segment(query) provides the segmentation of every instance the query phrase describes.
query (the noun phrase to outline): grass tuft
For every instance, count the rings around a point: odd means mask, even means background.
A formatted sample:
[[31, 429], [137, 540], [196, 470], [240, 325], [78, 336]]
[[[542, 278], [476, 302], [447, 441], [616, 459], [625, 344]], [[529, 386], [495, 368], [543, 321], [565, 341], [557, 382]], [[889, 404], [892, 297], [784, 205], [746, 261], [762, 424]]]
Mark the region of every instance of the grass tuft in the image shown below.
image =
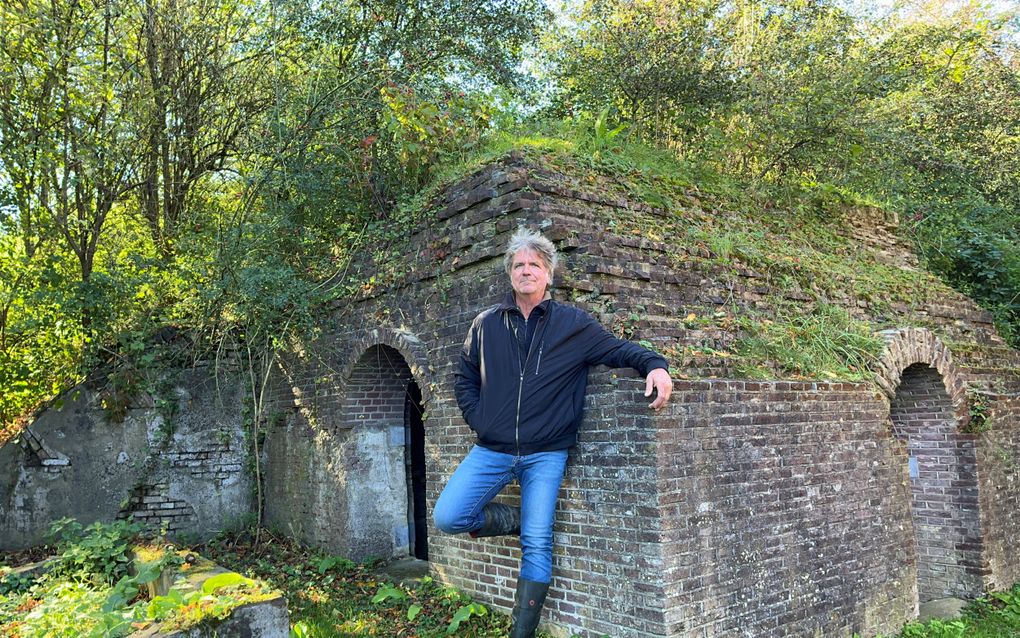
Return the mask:
[[738, 366], [738, 371], [751, 378], [772, 378], [776, 373], [834, 379], [865, 380], [870, 378], [869, 368], [883, 349], [882, 340], [874, 336], [867, 322], [853, 319], [845, 309], [826, 304], [819, 304], [808, 314], [784, 314], [776, 321], [765, 319], [745, 319], [742, 323], [745, 335], [737, 341], [736, 350], [743, 363]]

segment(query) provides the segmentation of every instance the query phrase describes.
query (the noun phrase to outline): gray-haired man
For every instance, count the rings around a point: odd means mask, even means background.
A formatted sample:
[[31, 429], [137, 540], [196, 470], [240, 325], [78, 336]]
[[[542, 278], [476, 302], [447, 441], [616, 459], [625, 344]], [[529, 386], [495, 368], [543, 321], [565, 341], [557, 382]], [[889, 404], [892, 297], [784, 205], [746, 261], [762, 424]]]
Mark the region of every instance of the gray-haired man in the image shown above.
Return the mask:
[[[632, 367], [646, 377], [646, 397], [658, 393], [649, 407], [656, 410], [665, 405], [673, 388], [664, 358], [631, 342], [614, 337], [589, 314], [573, 306], [553, 300], [548, 291], [558, 259], [554, 245], [542, 235], [522, 228], [511, 239], [504, 260], [512, 290], [501, 302], [478, 315], [473, 322], [462, 351], [454, 390], [465, 420], [477, 435], [477, 442], [454, 473], [437, 501], [433, 520], [443, 532], [486, 536], [521, 534], [522, 561], [515, 599], [511, 638], [534, 637], [552, 573], [552, 530], [557, 494], [562, 481], [568, 449], [575, 444], [581, 421], [589, 366]], [[516, 478], [521, 488], [521, 509], [490, 502], [500, 490]]]

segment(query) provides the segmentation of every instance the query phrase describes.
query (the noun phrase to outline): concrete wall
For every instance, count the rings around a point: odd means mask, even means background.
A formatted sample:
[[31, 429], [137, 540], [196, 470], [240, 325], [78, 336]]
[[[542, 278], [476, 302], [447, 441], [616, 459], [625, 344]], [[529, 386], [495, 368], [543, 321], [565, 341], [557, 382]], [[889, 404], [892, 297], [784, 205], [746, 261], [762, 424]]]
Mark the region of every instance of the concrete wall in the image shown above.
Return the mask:
[[[311, 379], [319, 384], [308, 393], [299, 388], [289, 409], [281, 407], [267, 440], [266, 524], [304, 541], [359, 560], [373, 557], [386, 559], [409, 555], [410, 535], [405, 447], [405, 404], [413, 374], [399, 351], [387, 345], [373, 344], [361, 349], [352, 362], [341, 361], [335, 352], [317, 350]], [[341, 370], [346, 362], [350, 364], [345, 374], [330, 375], [328, 371], [336, 365]], [[320, 409], [326, 403], [333, 408]]]
[[16, 549], [40, 544], [53, 521], [68, 516], [85, 523], [130, 517], [158, 528], [164, 526], [173, 534], [207, 538], [227, 526], [238, 522], [253, 511], [254, 486], [247, 467], [246, 439], [242, 425], [244, 393], [238, 377], [222, 378], [218, 384], [207, 369], [174, 372], [166, 384], [168, 392], [157, 399], [175, 402], [174, 410], [157, 409], [154, 397], [143, 395], [133, 398], [122, 420], [113, 420], [101, 409], [98, 390], [83, 386], [67, 394], [61, 407], [45, 411], [20, 438], [0, 448], [0, 549]]

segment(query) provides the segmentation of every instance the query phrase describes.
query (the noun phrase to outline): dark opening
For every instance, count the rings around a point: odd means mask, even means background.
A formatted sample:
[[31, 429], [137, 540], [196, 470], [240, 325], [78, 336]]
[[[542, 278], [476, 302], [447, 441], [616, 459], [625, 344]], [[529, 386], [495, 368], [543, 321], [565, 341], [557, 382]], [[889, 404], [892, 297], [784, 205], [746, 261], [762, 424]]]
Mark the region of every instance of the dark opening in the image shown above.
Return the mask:
[[408, 519], [411, 556], [421, 560], [428, 560], [426, 496], [425, 436], [423, 418], [422, 394], [417, 384], [412, 380], [408, 385], [405, 403], [405, 433], [406, 449], [405, 460], [407, 472]]

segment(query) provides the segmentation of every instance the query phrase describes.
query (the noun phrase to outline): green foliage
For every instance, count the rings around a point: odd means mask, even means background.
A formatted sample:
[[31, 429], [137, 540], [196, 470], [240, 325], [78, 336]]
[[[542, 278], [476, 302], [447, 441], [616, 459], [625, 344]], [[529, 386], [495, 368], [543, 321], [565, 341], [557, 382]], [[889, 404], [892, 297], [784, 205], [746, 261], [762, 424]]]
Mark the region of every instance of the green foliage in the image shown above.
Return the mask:
[[290, 638], [313, 638], [319, 634], [305, 621], [299, 621], [291, 625]]
[[975, 3], [930, 5], [923, 14], [904, 9], [881, 18], [850, 13], [845, 4], [827, 0], [726, 2], [716, 1], [648, 3], [637, 0], [584, 1], [544, 43], [546, 70], [555, 82], [550, 112], [593, 119], [607, 104], [614, 108], [632, 135], [669, 148], [683, 160], [700, 162], [742, 182], [738, 193], [725, 193], [728, 206], [764, 206], [830, 214], [844, 203], [865, 203], [896, 211], [912, 224], [918, 248], [933, 271], [993, 312], [1000, 332], [1015, 345], [1020, 322], [1017, 220], [1020, 216], [1020, 140], [1016, 132], [1020, 117], [1020, 71], [1015, 14]]
[[969, 421], [967, 425], [966, 431], [978, 433], [986, 431], [991, 427], [990, 410], [986, 397], [983, 393], [971, 392], [968, 395], [968, 405]]
[[609, 107], [604, 107], [599, 113], [594, 123], [593, 136], [594, 154], [596, 158], [601, 157], [602, 153], [608, 149], [618, 135], [626, 129], [626, 124], [621, 124], [610, 130], [607, 122], [610, 110]]
[[594, 114], [607, 106], [618, 110], [622, 117], [634, 124], [637, 133], [690, 149], [689, 135], [717, 109], [731, 101], [732, 83], [713, 27], [722, 4], [714, 0], [697, 0], [693, 2], [655, 2], [644, 0], [593, 0], [578, 4], [562, 25], [547, 32], [544, 49], [548, 52], [548, 73], [557, 81], [552, 112], [559, 115], [583, 111]]
[[485, 606], [478, 603], [470, 603], [460, 607], [454, 614], [446, 631], [446, 635], [452, 635], [459, 629], [460, 624], [474, 616], [484, 617], [488, 612]]
[[431, 169], [438, 165], [458, 162], [478, 144], [493, 115], [493, 106], [482, 96], [465, 95], [462, 91], [447, 91], [440, 100], [429, 100], [409, 86], [386, 86], [381, 91], [382, 102], [386, 106], [381, 115], [385, 131], [389, 133], [388, 152], [394, 154], [401, 168], [400, 173], [394, 177], [404, 184], [405, 193], [413, 193], [429, 181]]
[[627, 194], [658, 208], [746, 212], [740, 228], [707, 220], [672, 236], [703, 243], [721, 265], [739, 263], [765, 269], [777, 282], [824, 297], [829, 282], [861, 281], [864, 300], [878, 304], [904, 290], [895, 272], [855, 274], [817, 242], [799, 270], [792, 247], [760, 246], [752, 213], [794, 232], [807, 219], [833, 220], [846, 205], [869, 204], [900, 213], [929, 268], [993, 312], [1000, 333], [1015, 345], [1020, 337], [1020, 160], [1017, 22], [977, 4], [933, 6], [922, 18], [905, 10], [879, 18], [851, 13], [836, 0], [669, 1], [585, 0], [554, 22], [539, 0], [486, 3], [458, 0], [441, 4], [281, 2], [190, 0], [119, 4], [62, 0], [16, 0], [0, 8], [0, 267], [0, 442], [10, 438], [34, 413], [97, 370], [120, 370], [104, 389], [103, 401], [116, 419], [130, 391], [152, 392], [167, 348], [155, 337], [169, 326], [186, 338], [191, 360], [239, 348], [256, 371], [290, 335], [315, 330], [318, 305], [387, 285], [399, 272], [357, 274], [353, 264], [372, 245], [379, 263], [398, 270], [401, 243], [422, 223], [425, 205], [439, 184], [515, 147], [545, 158], [552, 166], [606, 176], [598, 188]]
[[926, 258], [927, 265], [955, 286], [978, 300], [994, 314], [997, 327], [1004, 338], [1015, 344], [1020, 336], [1020, 241], [1020, 226], [1008, 224], [1013, 212], [1001, 206], [985, 206], [975, 209], [963, 202], [948, 210], [939, 210], [926, 217], [918, 218], [913, 230]]
[[482, 638], [501, 638], [507, 635], [510, 620], [506, 615], [492, 612], [457, 589], [440, 585], [427, 576], [416, 583], [395, 585], [379, 578], [370, 565], [362, 563], [339, 569], [319, 569], [324, 561], [334, 558], [263, 531], [256, 543], [252, 534], [232, 539], [230, 543], [214, 543], [201, 551], [219, 563], [246, 575], [267, 580], [286, 594], [292, 624], [291, 638], [325, 638], [341, 635], [418, 636], [422, 638], [443, 638], [447, 636]]
[[[192, 0], [125, 4], [55, 0], [17, 0], [0, 9], [0, 227], [0, 441], [8, 439], [39, 408], [91, 374], [98, 364], [130, 370], [158, 366], [161, 356], [152, 339], [169, 325], [192, 342], [191, 358], [211, 357], [241, 339], [255, 360], [294, 331], [309, 329], [316, 305], [358, 289], [347, 280], [351, 260], [377, 230], [399, 235], [390, 219], [396, 200], [416, 190], [439, 162], [458, 160], [501, 115], [494, 104], [522, 84], [518, 62], [547, 14], [538, 0], [478, 4], [464, 0], [439, 4], [279, 2]], [[111, 416], [124, 404], [112, 395]]]
[[384, 586], [380, 587], [376, 595], [372, 597], [371, 602], [376, 604], [388, 601], [401, 602], [407, 600], [408, 596], [403, 590], [385, 584]]
[[240, 585], [251, 586], [256, 586], [255, 582], [236, 573], [232, 572], [228, 572], [209, 577], [203, 584], [201, 592], [206, 595], [216, 593], [218, 590], [229, 587], [235, 587]]
[[[468, 602], [459, 607], [454, 613], [445, 631], [445, 635], [452, 635], [456, 633], [462, 623], [474, 616], [483, 617], [489, 612], [485, 606], [474, 602]], [[371, 600], [372, 604], [398, 604], [402, 605], [411, 599], [410, 594], [404, 589], [387, 584], [381, 586]], [[422, 613], [423, 607], [420, 603], [412, 603], [407, 608], [406, 617], [408, 621], [414, 621]], [[463, 595], [456, 589], [448, 588], [440, 591], [441, 595], [449, 600], [458, 601], [464, 600]]]
[[166, 596], [157, 596], [143, 606], [145, 616], [148, 620], [160, 622], [161, 629], [168, 632], [226, 619], [237, 607], [264, 599], [270, 595], [267, 589], [258, 583], [234, 573], [225, 573], [212, 578], [221, 578], [218, 584], [207, 589], [203, 584], [203, 589], [184, 593], [176, 589], [171, 589]]
[[941, 620], [932, 620], [926, 623], [915, 622], [907, 624], [897, 638], [988, 638], [998, 638], [1020, 634], [1020, 583], [1007, 591], [992, 592], [974, 601], [964, 608], [961, 618], [949, 621]]
[[130, 542], [143, 529], [140, 525], [123, 521], [117, 521], [109, 524], [95, 523], [83, 528], [76, 520], [65, 518], [51, 524], [50, 534], [56, 541], [58, 559], [51, 571], [58, 576], [79, 580], [95, 577], [107, 585], [112, 585], [127, 575], [130, 559]]
[[932, 620], [924, 624], [914, 623], [908, 624], [900, 634], [901, 638], [963, 638], [967, 626], [965, 622], [957, 620], [951, 621]]
[[[271, 594], [263, 585], [236, 573], [223, 573], [208, 578], [200, 590], [186, 592], [173, 588], [165, 595], [146, 600], [142, 597], [142, 586], [152, 582], [167, 570], [176, 570], [183, 560], [168, 548], [128, 547], [139, 527], [120, 522], [83, 527], [73, 520], [65, 519], [54, 526], [54, 535], [59, 537], [57, 558], [40, 578], [0, 593], [0, 633], [15, 631], [25, 637], [80, 636], [91, 638], [114, 638], [127, 635], [150, 624], [158, 623], [167, 631], [191, 627], [206, 621], [226, 618], [237, 606], [264, 599]], [[148, 556], [151, 560], [134, 559], [129, 573], [127, 555]]]
[[19, 626], [19, 630], [25, 638], [75, 636], [93, 638], [125, 636], [132, 631], [130, 620], [121, 614], [104, 612], [103, 606], [110, 593], [110, 589], [96, 588], [85, 583], [61, 582], [46, 591], [39, 591], [41, 602], [23, 617], [24, 624]]
[[328, 571], [337, 568], [342, 572], [350, 571], [356, 568], [356, 563], [346, 558], [338, 556], [328, 556], [315, 560], [314, 562], [319, 573], [324, 574]]
[[21, 594], [28, 590], [35, 582], [35, 578], [31, 576], [15, 574], [7, 570], [8, 569], [0, 566], [0, 596], [9, 596], [13, 594]]

